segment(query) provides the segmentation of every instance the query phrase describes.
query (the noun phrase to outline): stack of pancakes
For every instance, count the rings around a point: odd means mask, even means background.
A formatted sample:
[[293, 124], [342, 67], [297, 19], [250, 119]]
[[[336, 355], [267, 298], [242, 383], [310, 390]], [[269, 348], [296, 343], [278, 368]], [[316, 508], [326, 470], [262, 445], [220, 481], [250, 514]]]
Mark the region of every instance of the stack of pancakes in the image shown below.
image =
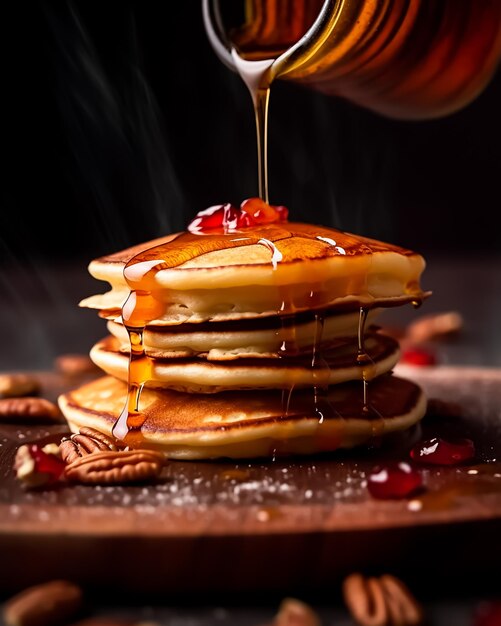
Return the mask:
[[190, 459], [245, 458], [316, 453], [366, 444], [376, 437], [411, 427], [423, 417], [427, 403], [421, 389], [410, 381], [397, 378], [391, 372], [399, 357], [399, 343], [378, 331], [373, 322], [383, 308], [421, 302], [425, 296], [419, 282], [426, 263], [420, 255], [400, 247], [326, 227], [288, 221], [283, 214], [270, 221], [237, 228], [233, 224], [171, 235], [93, 260], [89, 266], [90, 275], [112, 286], [107, 292], [84, 299], [79, 305], [97, 310], [106, 321], [109, 334], [91, 348], [90, 357], [105, 372], [101, 378], [62, 395], [58, 402], [73, 432], [86, 425], [124, 439], [130, 447], [148, 447], [164, 451], [168, 457]]

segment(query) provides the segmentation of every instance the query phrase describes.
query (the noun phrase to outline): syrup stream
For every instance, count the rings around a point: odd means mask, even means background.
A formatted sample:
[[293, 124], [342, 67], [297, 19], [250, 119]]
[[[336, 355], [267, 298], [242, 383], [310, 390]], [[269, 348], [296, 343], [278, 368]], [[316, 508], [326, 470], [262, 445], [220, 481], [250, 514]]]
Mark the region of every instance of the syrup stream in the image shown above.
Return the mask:
[[237, 71], [250, 92], [254, 109], [256, 127], [258, 170], [258, 183], [259, 197], [268, 203], [269, 199], [268, 176], [268, 115], [271, 80], [269, 70], [275, 59], [268, 59], [257, 61], [249, 61], [240, 57], [236, 50], [232, 49], [232, 55]]
[[369, 391], [371, 374], [371, 369], [375, 368], [375, 363], [368, 353], [365, 344], [365, 329], [368, 312], [368, 308], [360, 306], [357, 338], [358, 344], [357, 359], [357, 363], [362, 369], [363, 407], [363, 412], [371, 421], [372, 438], [375, 442], [384, 432], [384, 418], [375, 408], [370, 402], [370, 395]]
[[359, 312], [359, 318], [357, 336], [358, 345], [357, 358], [357, 364], [362, 367], [363, 387], [363, 397], [364, 411], [369, 411], [368, 394], [368, 388], [369, 384], [367, 378], [367, 373], [366, 366], [371, 361], [365, 346], [365, 327], [368, 311], [365, 307], [360, 307]]

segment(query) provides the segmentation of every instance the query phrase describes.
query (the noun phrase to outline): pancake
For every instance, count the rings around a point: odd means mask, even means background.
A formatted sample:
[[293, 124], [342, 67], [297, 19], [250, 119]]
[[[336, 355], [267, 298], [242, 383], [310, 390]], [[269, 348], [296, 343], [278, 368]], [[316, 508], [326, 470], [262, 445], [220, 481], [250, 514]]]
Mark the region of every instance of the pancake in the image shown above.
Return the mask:
[[[168, 388], [191, 393], [214, 393], [227, 390], [244, 389], [286, 389], [292, 386], [299, 387], [321, 385], [333, 385], [352, 380], [370, 380], [391, 370], [396, 364], [400, 354], [398, 342], [388, 336], [373, 333], [365, 336], [365, 347], [370, 360], [364, 367], [357, 363], [357, 344], [352, 340], [347, 340], [329, 350], [322, 349], [322, 360], [318, 367], [313, 367], [311, 354], [302, 358], [262, 359], [241, 359], [229, 362], [212, 362], [198, 358], [174, 359], [151, 359], [151, 370], [149, 379], [145, 383], [145, 387]], [[120, 351], [120, 344], [115, 337], [108, 336], [94, 345], [90, 351], [90, 356], [94, 363], [105, 372], [123, 381], [128, 381], [129, 354]]]
[[202, 235], [185, 232], [147, 242], [91, 261], [87, 269], [94, 278], [109, 283], [111, 290], [82, 300], [79, 306], [96, 309], [110, 319], [118, 319], [131, 288], [141, 288], [153, 292], [159, 305], [156, 317], [148, 320], [152, 325], [256, 318], [332, 308], [343, 311], [357, 311], [359, 307], [395, 306], [414, 301], [421, 301], [425, 296], [418, 283], [426, 263], [421, 255], [395, 245], [329, 228], [294, 222], [261, 224], [241, 231], [227, 233], [222, 231]]
[[[272, 390], [258, 393], [251, 391], [227, 392], [211, 395], [185, 394], [170, 390], [143, 389], [140, 410], [145, 420], [140, 430], [130, 431], [126, 443], [132, 447], [145, 447], [163, 451], [168, 458], [179, 459], [253, 458], [280, 455], [311, 454], [361, 446], [370, 442], [375, 436], [379, 437], [410, 428], [422, 418], [426, 409], [426, 399], [420, 388], [409, 380], [386, 374], [370, 384], [370, 413], [364, 409], [360, 382], [332, 386], [329, 391], [328, 401], [333, 410], [333, 416], [320, 420], [318, 413], [312, 411], [311, 390], [295, 393], [288, 412], [284, 415], [284, 406], [281, 392]], [[103, 377], [60, 396], [58, 403], [73, 433], [85, 426], [110, 434], [117, 415], [122, 411], [127, 393], [127, 385], [111, 376]]]
[[[317, 318], [311, 315], [296, 315], [292, 320], [281, 319], [277, 316], [250, 320], [237, 320], [221, 322], [187, 323], [176, 325], [148, 325], [145, 329], [143, 337], [144, 347], [147, 355], [156, 358], [171, 358], [201, 356], [209, 360], [231, 360], [239, 358], [277, 358], [281, 356], [283, 342], [293, 336], [295, 347], [300, 352], [311, 351], [316, 335]], [[333, 341], [349, 337], [356, 338], [358, 333], [359, 311], [353, 313], [341, 314], [328, 314], [323, 315], [322, 344], [330, 345]], [[120, 351], [129, 351], [129, 336], [123, 323], [109, 320], [107, 324], [108, 331], [120, 341]], [[368, 311], [366, 325], [372, 325], [380, 310]]]
[[425, 262], [420, 254], [395, 245], [317, 225], [288, 221], [286, 207], [273, 207], [256, 198], [244, 201], [239, 210], [231, 205], [216, 206], [199, 213], [186, 230], [92, 260], [88, 267], [91, 276], [110, 285], [108, 291], [81, 300], [80, 306], [95, 309], [105, 321], [110, 334], [90, 348], [90, 357], [106, 376], [102, 380], [60, 397], [61, 410], [73, 428], [85, 425], [109, 432], [129, 445], [152, 445], [175, 458], [264, 457], [279, 450], [293, 454], [352, 447], [368, 441], [376, 432], [382, 435], [410, 427], [424, 415], [425, 398], [418, 386], [391, 376], [400, 354], [398, 342], [372, 328], [374, 320], [382, 309], [411, 303], [417, 306], [429, 295], [419, 286]]

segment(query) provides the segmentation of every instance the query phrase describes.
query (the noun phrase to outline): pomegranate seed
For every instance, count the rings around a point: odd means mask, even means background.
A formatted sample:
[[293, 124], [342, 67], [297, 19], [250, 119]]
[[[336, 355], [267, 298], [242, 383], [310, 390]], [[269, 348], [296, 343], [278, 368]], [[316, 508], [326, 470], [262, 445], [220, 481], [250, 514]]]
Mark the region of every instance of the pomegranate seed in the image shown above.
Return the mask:
[[25, 444], [18, 448], [14, 461], [14, 469], [17, 477], [26, 485], [31, 487], [54, 484], [61, 476], [65, 467], [65, 463], [58, 457], [53, 454], [48, 453], [35, 444]]
[[410, 453], [411, 458], [415, 461], [426, 464], [439, 465], [456, 465], [473, 459], [475, 455], [475, 447], [472, 440], [465, 438], [452, 441], [448, 441], [437, 437], [424, 441], [420, 442], [413, 447]]
[[202, 233], [211, 229], [224, 228], [225, 232], [248, 227], [258, 224], [266, 224], [281, 221], [286, 221], [288, 217], [288, 209], [284, 206], [273, 206], [268, 204], [258, 197], [254, 197], [246, 199], [242, 202], [239, 209], [230, 203], [219, 205], [215, 205], [197, 213], [195, 217], [188, 226], [188, 231], [194, 233]]
[[419, 366], [427, 366], [436, 365], [437, 361], [435, 353], [429, 350], [426, 350], [422, 348], [411, 348], [403, 351], [400, 361], [403, 363], [408, 364]]
[[244, 228], [249, 227], [255, 225], [255, 223], [252, 217], [247, 213], [241, 212], [238, 218], [237, 226], [240, 228]]
[[245, 200], [241, 202], [240, 208], [242, 212], [245, 212], [255, 218], [260, 213], [271, 207], [260, 198], [258, 197], [253, 197]]
[[288, 208], [282, 205], [279, 205], [274, 207], [275, 210], [278, 215], [279, 219], [279, 221], [287, 221], [288, 219], [288, 215], [289, 213]]
[[223, 220], [223, 225], [226, 230], [233, 230], [237, 227], [238, 221], [240, 214], [239, 210], [231, 204], [228, 203], [223, 206], [224, 215]]
[[367, 487], [370, 494], [377, 499], [399, 499], [407, 497], [422, 489], [423, 483], [421, 473], [414, 469], [406, 462], [391, 462], [381, 466], [375, 467], [369, 475]]
[[494, 601], [490, 602], [486, 602], [481, 604], [477, 609], [474, 616], [473, 626], [501, 626], [501, 601]]
[[59, 458], [53, 454], [49, 454], [45, 452], [35, 444], [30, 446], [30, 452], [35, 462], [35, 467], [36, 471], [49, 475], [54, 480], [59, 479], [65, 467], [65, 463]]
[[225, 210], [229, 203], [222, 205], [215, 205], [197, 213], [196, 217], [192, 220], [188, 226], [188, 231], [197, 233], [209, 229], [222, 227]]

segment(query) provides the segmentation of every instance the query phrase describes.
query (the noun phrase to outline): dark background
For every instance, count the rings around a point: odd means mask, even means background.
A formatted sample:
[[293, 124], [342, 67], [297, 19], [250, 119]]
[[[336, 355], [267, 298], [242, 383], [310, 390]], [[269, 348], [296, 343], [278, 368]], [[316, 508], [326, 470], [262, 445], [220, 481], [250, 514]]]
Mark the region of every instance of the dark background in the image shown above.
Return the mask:
[[[228, 200], [236, 204], [258, 192], [254, 118], [249, 94], [241, 79], [219, 61], [206, 39], [199, 0], [170, 3], [125, 0], [104, 2], [20, 0], [4, 4], [0, 29], [2, 93], [1, 135], [2, 169], [0, 227], [0, 326], [4, 331], [0, 353], [0, 370], [52, 368], [56, 356], [67, 351], [85, 353], [106, 333], [104, 321], [92, 311], [77, 306], [82, 299], [109, 288], [87, 274], [87, 264], [95, 257], [184, 228], [197, 211]], [[422, 287], [433, 292], [418, 314], [409, 306], [388, 311], [387, 323], [405, 324], [422, 314], [458, 309], [465, 317], [461, 342], [448, 344], [440, 355], [441, 362], [501, 365], [501, 335], [499, 328], [501, 257], [501, 120], [501, 72], [473, 103], [451, 116], [428, 122], [398, 122], [291, 83], [277, 81], [272, 88], [270, 111], [270, 202], [288, 205], [292, 219], [325, 224], [403, 245], [422, 253], [428, 261]]]
[[[104, 2], [17, 2], [4, 5], [1, 26], [3, 107], [1, 141], [3, 162], [0, 251], [4, 259], [13, 262], [37, 259], [89, 260], [97, 255], [183, 228], [196, 212], [211, 205], [257, 195], [255, 131], [250, 99], [243, 82], [216, 58], [203, 29], [199, 1], [168, 3], [108, 0]], [[498, 216], [501, 208], [501, 79], [499, 72], [483, 94], [463, 110], [440, 120], [421, 122], [394, 121], [290, 83], [277, 82], [272, 90], [270, 110], [270, 202], [288, 205], [293, 219], [315, 221], [391, 241], [424, 252], [494, 253], [501, 250]]]

